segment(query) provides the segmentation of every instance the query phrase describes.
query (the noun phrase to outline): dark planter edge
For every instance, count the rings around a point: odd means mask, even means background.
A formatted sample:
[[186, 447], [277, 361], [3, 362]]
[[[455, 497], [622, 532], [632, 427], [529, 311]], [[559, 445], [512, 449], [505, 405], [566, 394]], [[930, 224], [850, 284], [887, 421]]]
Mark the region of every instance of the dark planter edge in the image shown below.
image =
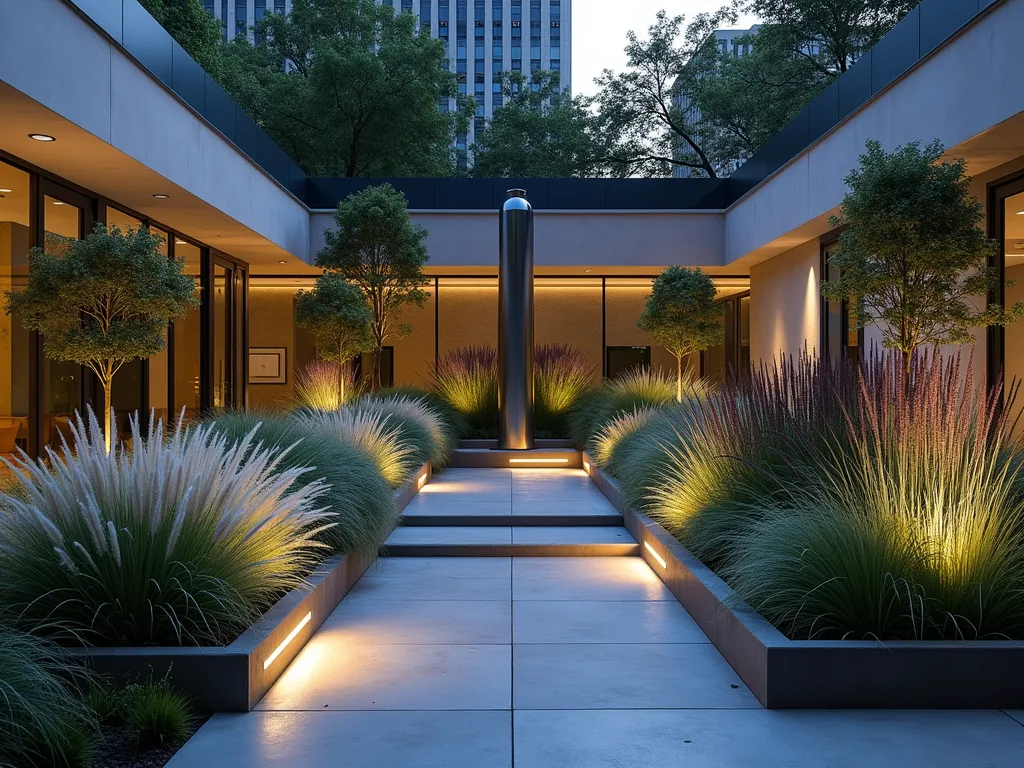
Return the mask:
[[[230, 644], [223, 647], [140, 647], [67, 649], [69, 655], [83, 659], [99, 674], [121, 680], [160, 679], [166, 675], [174, 686], [188, 695], [197, 709], [204, 712], [249, 712], [254, 708], [376, 558], [376, 554], [350, 554], [326, 558], [307, 578], [307, 585], [286, 594], [255, 623]], [[396, 508], [399, 514], [432, 476], [431, 464], [427, 461], [405, 485], [395, 491]]]
[[1016, 709], [1024, 706], [1024, 641], [809, 641], [791, 641], [739, 598], [723, 580], [689, 552], [667, 530], [640, 511], [626, 507], [617, 484], [584, 453], [583, 468], [613, 506], [623, 515], [624, 524], [640, 545], [640, 553], [765, 708], [827, 708]]

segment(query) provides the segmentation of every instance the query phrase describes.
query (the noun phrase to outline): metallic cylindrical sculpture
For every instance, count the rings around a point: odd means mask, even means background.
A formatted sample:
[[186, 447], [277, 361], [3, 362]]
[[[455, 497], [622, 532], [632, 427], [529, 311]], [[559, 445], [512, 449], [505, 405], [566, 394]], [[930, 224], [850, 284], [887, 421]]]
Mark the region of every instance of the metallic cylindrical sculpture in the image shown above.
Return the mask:
[[533, 240], [533, 211], [525, 196], [525, 190], [511, 189], [499, 215], [499, 276], [498, 341], [499, 363], [498, 401], [499, 409], [499, 449], [525, 450], [534, 448], [534, 385], [533, 362], [534, 341]]

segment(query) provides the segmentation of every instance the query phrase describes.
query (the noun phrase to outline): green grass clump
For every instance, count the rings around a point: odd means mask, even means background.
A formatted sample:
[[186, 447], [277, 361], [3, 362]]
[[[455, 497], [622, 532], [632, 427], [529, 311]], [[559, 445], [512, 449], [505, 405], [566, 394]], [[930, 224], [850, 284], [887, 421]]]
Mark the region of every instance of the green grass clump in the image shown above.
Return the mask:
[[173, 747], [182, 744], [190, 735], [194, 717], [189, 699], [171, 686], [166, 679], [157, 682], [133, 683], [125, 687], [118, 695], [118, 714], [132, 737], [138, 751], [157, 747]]
[[[580, 449], [589, 449], [592, 441], [604, 427], [620, 415], [638, 408], [666, 406], [676, 401], [676, 382], [659, 373], [637, 369], [582, 393], [568, 412], [566, 423], [569, 436]], [[690, 378], [684, 385], [684, 392], [688, 398], [704, 391], [704, 386], [697, 378]]]
[[79, 689], [88, 684], [88, 676], [83, 668], [61, 657], [58, 650], [43, 639], [0, 625], [0, 753], [0, 765], [28, 768], [45, 768], [51, 766], [75, 767], [90, 765], [96, 737], [96, 723], [79, 697]]
[[24, 498], [0, 494], [0, 600], [21, 627], [45, 626], [47, 631], [68, 633], [81, 642], [99, 645], [223, 644], [233, 639], [285, 592], [302, 584], [305, 575], [323, 555], [315, 534], [330, 521], [321, 506], [326, 488], [309, 475], [309, 465], [290, 453], [291, 466], [284, 466], [277, 450], [259, 442], [252, 429], [232, 437], [213, 431], [209, 425], [185, 427], [179, 423], [168, 435], [160, 421], [143, 434], [135, 417], [131, 425], [131, 450], [118, 445], [108, 454], [97, 419], [90, 413], [88, 425], [79, 417], [72, 425], [72, 442], [40, 461], [22, 460], [16, 470], [27, 493]]
[[489, 346], [471, 346], [452, 350], [439, 360], [433, 379], [433, 388], [441, 397], [460, 413], [466, 422], [467, 434], [481, 436], [496, 432], [498, 421], [497, 393], [498, 389], [498, 352]]
[[403, 440], [401, 428], [389, 425], [389, 417], [378, 412], [345, 408], [336, 411], [299, 414], [295, 417], [303, 426], [361, 451], [370, 457], [382, 477], [394, 488], [403, 485], [417, 468], [417, 450]]
[[428, 397], [404, 395], [369, 396], [358, 401], [354, 408], [380, 414], [388, 419], [388, 425], [397, 430], [401, 440], [413, 448], [413, 459], [414, 469], [429, 460], [433, 468], [439, 470], [446, 466], [458, 444], [458, 433], [455, 425], [445, 417], [444, 409], [435, 408]]
[[318, 503], [325, 508], [325, 518], [330, 527], [322, 528], [315, 535], [334, 552], [344, 554], [351, 552], [373, 553], [397, 523], [397, 512], [390, 487], [370, 457], [360, 449], [325, 435], [294, 417], [249, 411], [224, 413], [211, 422], [217, 431], [232, 440], [240, 438], [259, 426], [258, 437], [266, 445], [277, 449], [295, 446], [276, 464], [275, 471], [284, 472], [297, 468], [315, 468], [302, 475], [302, 479], [322, 478], [325, 487]]
[[538, 432], [564, 436], [567, 432], [565, 418], [569, 410], [580, 396], [594, 385], [596, 372], [595, 367], [582, 350], [569, 344], [544, 344], [535, 349], [534, 359], [535, 399], [535, 425]]

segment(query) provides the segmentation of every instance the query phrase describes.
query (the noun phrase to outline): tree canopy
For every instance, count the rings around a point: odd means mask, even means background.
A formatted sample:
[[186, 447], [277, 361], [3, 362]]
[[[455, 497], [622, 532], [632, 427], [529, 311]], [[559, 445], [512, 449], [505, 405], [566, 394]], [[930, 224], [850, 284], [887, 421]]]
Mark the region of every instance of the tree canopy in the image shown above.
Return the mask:
[[503, 105], [496, 109], [492, 120], [477, 137], [473, 148], [473, 174], [479, 177], [592, 177], [605, 175], [604, 141], [587, 99], [572, 96], [568, 91], [560, 89], [558, 72], [534, 72], [528, 80], [522, 73], [510, 72], [502, 76]]
[[994, 247], [982, 230], [984, 206], [970, 195], [964, 160], [942, 160], [943, 148], [937, 141], [923, 148], [915, 142], [886, 153], [877, 141], [868, 141], [859, 166], [844, 179], [849, 188], [843, 199], [840, 216], [832, 218], [833, 227], [846, 226], [827, 262], [839, 272], [839, 279], [822, 282], [822, 295], [829, 300], [847, 299], [855, 303], [859, 325], [879, 324], [883, 346], [902, 351], [905, 372], [909, 372], [913, 352], [921, 345], [961, 344], [972, 341], [971, 328], [1011, 322], [1024, 313], [1024, 304], [1018, 304], [1007, 312], [999, 305], [986, 305], [986, 293], [998, 287], [998, 271], [987, 264]]
[[296, 323], [310, 332], [316, 344], [318, 356], [325, 360], [337, 362], [339, 366], [339, 403], [346, 401], [344, 387], [346, 367], [353, 356], [373, 348], [371, 329], [373, 315], [360, 288], [355, 284], [347, 282], [341, 275], [326, 273], [319, 277], [311, 291], [299, 291], [296, 295]]
[[682, 400], [682, 359], [694, 352], [701, 351], [725, 342], [724, 305], [715, 300], [717, 292], [712, 279], [698, 268], [692, 269], [680, 266], [673, 266], [664, 270], [655, 280], [638, 324], [639, 328], [649, 333], [656, 342], [665, 347], [677, 360], [677, 400]]
[[397, 323], [397, 318], [405, 304], [422, 305], [429, 296], [422, 288], [427, 282], [422, 269], [429, 258], [425, 244], [426, 229], [410, 222], [405, 196], [386, 183], [369, 187], [340, 201], [333, 215], [336, 228], [325, 231], [325, 246], [317, 255], [317, 265], [358, 286], [367, 300], [373, 317], [371, 327], [374, 357], [372, 384], [374, 391], [380, 388], [380, 358], [385, 341], [391, 337], [408, 335], [411, 331], [410, 326]]
[[33, 248], [29, 255], [29, 280], [24, 292], [6, 292], [6, 312], [19, 315], [25, 328], [43, 333], [45, 354], [51, 358], [85, 365], [98, 376], [104, 391], [106, 444], [111, 445], [110, 396], [114, 374], [127, 362], [148, 357], [164, 349], [167, 324], [198, 305], [193, 277], [182, 273], [182, 261], [169, 259], [159, 252], [162, 239], [146, 227], [124, 231], [99, 225], [83, 241], [50, 235], [45, 249]]
[[439, 102], [458, 97], [456, 75], [448, 71], [445, 44], [418, 30], [414, 16], [370, 0], [295, 0], [290, 14], [267, 14], [255, 29], [261, 42], [254, 46], [241, 37], [223, 48], [220, 79], [241, 105], [308, 174], [343, 176], [444, 176], [455, 172], [453, 145], [457, 127], [466, 120], [465, 110], [455, 113], [439, 111]]
[[222, 24], [207, 12], [201, 0], [139, 0], [143, 6], [168, 32], [205, 70], [215, 75], [219, 68], [219, 60], [223, 29]]

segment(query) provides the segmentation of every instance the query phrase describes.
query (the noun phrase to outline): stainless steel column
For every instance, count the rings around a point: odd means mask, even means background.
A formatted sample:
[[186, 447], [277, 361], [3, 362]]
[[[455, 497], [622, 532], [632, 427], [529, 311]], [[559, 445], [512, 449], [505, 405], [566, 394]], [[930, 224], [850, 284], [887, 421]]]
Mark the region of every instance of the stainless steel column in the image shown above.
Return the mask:
[[498, 321], [499, 382], [498, 387], [499, 421], [498, 445], [502, 449], [532, 449], [534, 445], [534, 385], [533, 362], [534, 335], [533, 248], [533, 211], [522, 189], [511, 189], [499, 215], [499, 298]]

